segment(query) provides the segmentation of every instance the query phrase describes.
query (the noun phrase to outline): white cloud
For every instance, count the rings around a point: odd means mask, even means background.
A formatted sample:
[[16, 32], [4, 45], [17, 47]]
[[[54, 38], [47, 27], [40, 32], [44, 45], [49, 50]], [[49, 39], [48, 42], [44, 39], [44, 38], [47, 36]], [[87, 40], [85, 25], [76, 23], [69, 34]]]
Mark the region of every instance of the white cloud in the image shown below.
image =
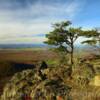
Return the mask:
[[[0, 43], [3, 43], [10, 42], [8, 43], [21, 41], [19, 42], [25, 41], [29, 42], [30, 41], [35, 42], [35, 43], [39, 41], [39, 42], [44, 40], [45, 38], [38, 37], [34, 37], [34, 38], [35, 39], [31, 40], [33, 37], [31, 39], [32, 34], [48, 33], [51, 29], [51, 23], [53, 23], [57, 21], [63, 20], [67, 18], [69, 19], [73, 19], [77, 14], [80, 10], [80, 5], [82, 4], [78, 1], [77, 0], [70, 2], [66, 2], [63, 4], [58, 3], [50, 4], [43, 4], [39, 2], [33, 4], [29, 4], [28, 7], [14, 10], [8, 9], [0, 9]], [[9, 8], [9, 5], [8, 6]], [[25, 36], [27, 37], [24, 37]]]
[[11, 23], [1, 23], [0, 26], [0, 39], [12, 38], [17, 37], [27, 36], [27, 37], [31, 35], [32, 37], [32, 34], [36, 34], [45, 33], [49, 32], [51, 28], [50, 27], [47, 23], [41, 23], [33, 24], [35, 23], [31, 24], [30, 24], [16, 23], [18, 22], [15, 23], [13, 22]]

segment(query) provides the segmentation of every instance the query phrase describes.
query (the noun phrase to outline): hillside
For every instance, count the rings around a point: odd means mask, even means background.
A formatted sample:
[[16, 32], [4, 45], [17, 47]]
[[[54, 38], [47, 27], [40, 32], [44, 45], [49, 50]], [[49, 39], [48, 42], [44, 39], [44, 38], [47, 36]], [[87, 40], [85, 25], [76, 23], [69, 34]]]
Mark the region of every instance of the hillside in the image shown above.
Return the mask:
[[[11, 50], [13, 51], [2, 51], [0, 57], [2, 58], [0, 62], [0, 67], [1, 65], [0, 72], [1, 70], [0, 77], [1, 75], [0, 84], [1, 92], [2, 96], [2, 100], [11, 100], [12, 97], [15, 100], [20, 100], [17, 98], [21, 98], [25, 92], [25, 95], [24, 95], [26, 98], [26, 95], [30, 98], [34, 100], [38, 98], [38, 100], [44, 100], [48, 98], [51, 98], [48, 100], [52, 100], [56, 98], [61, 98], [65, 100], [69, 98], [69, 99], [80, 100], [87, 98], [86, 100], [99, 100], [100, 86], [95, 84], [99, 84], [98, 78], [100, 74], [100, 66], [99, 68], [100, 62], [100, 57], [95, 55], [96, 54], [91, 54], [85, 55], [85, 52], [81, 53], [82, 55], [74, 59], [75, 61], [74, 69], [73, 70], [72, 78], [71, 80], [69, 76], [70, 72], [69, 67], [70, 67], [69, 62], [64, 60], [60, 59], [61, 55], [52, 51], [46, 50], [47, 51], [42, 50], [28, 51], [17, 51]], [[44, 70], [40, 70], [39, 72], [39, 69], [42, 63], [42, 61], [45, 61], [48, 67], [42, 66]], [[50, 90], [49, 94], [47, 91], [48, 87]], [[8, 87], [13, 87], [12, 89]], [[41, 96], [38, 96], [36, 95], [40, 95], [41, 93]], [[92, 94], [97, 93], [94, 95]], [[47, 94], [45, 94], [46, 92], [47, 92]], [[64, 91], [62, 92], [59, 91]], [[3, 89], [3, 93], [2, 91]]]

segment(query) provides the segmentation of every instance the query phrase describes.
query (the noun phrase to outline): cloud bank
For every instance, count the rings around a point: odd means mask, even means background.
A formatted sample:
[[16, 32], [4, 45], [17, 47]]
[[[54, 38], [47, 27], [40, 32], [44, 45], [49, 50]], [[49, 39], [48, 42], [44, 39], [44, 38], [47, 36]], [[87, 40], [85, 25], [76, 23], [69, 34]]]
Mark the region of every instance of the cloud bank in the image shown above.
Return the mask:
[[[48, 33], [51, 29], [52, 30], [51, 24], [55, 22], [62, 21], [60, 20], [65, 20], [70, 19], [68, 20], [73, 20], [80, 11], [81, 10], [80, 7], [82, 7], [81, 1], [80, 3], [79, 0], [49, 0], [51, 1], [45, 0], [0, 0], [0, 43], [20, 43], [24, 42], [37, 43], [43, 42], [45, 39], [44, 34]], [[43, 35], [38, 35], [41, 34]]]

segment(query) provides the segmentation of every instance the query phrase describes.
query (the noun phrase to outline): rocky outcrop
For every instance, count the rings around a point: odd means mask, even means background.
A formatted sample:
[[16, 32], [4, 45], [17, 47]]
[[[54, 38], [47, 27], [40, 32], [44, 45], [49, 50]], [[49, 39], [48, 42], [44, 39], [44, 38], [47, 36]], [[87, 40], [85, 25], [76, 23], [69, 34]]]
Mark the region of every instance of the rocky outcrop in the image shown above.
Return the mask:
[[[34, 69], [27, 70], [20, 72], [16, 73], [12, 78], [6, 85], [4, 88], [3, 95], [2, 93], [1, 100], [57, 100], [57, 98], [61, 98], [61, 100], [68, 100], [66, 99], [70, 98], [70, 92], [71, 88], [64, 83], [63, 78], [62, 80], [59, 76], [59, 72], [58, 75], [56, 74], [54, 74], [52, 70], [48, 68], [49, 69], [41, 70], [43, 71], [35, 69], [33, 70]], [[43, 77], [43, 76], [45, 76], [44, 80]]]
[[96, 75], [92, 80], [90, 83], [90, 85], [96, 86], [100, 87], [100, 75]]
[[91, 61], [96, 59], [100, 59], [100, 55], [92, 54], [88, 54], [88, 55], [81, 58], [80, 57], [80, 62], [83, 63], [87, 61]]

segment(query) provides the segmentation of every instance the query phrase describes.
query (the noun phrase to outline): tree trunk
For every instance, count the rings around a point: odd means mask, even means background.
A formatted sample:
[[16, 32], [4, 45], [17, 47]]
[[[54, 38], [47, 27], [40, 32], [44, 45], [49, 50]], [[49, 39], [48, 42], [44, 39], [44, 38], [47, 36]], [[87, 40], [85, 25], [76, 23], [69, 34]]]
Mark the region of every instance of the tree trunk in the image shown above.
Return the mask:
[[70, 58], [71, 60], [70, 61], [72, 66], [74, 63], [74, 59], [73, 61], [74, 58], [73, 53], [74, 55], [74, 50], [73, 41], [71, 44], [71, 51]]
[[70, 77], [72, 80], [72, 76], [73, 68], [72, 69], [74, 62], [74, 58], [73, 53], [74, 55], [74, 49], [73, 42], [71, 43], [71, 47], [70, 60], [71, 65], [70, 68]]
[[73, 57], [74, 59], [73, 54], [73, 48], [72, 46], [71, 57], [71, 64], [72, 66], [74, 64]]

